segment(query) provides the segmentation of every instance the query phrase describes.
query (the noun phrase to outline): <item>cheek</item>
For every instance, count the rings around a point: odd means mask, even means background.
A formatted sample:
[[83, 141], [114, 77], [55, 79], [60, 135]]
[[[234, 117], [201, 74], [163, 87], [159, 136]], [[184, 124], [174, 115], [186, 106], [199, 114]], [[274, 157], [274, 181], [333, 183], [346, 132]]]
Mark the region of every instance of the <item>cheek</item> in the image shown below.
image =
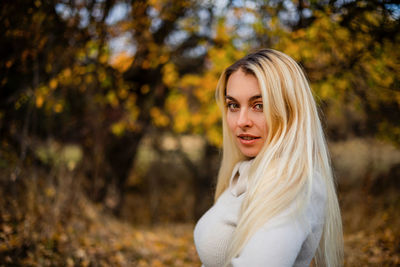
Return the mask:
[[265, 137], [266, 137], [268, 133], [268, 128], [266, 124], [264, 122], [263, 133]]
[[257, 120], [257, 123], [258, 127], [264, 136], [266, 136], [268, 131], [268, 129], [266, 121], [264, 116], [260, 116]]
[[234, 132], [236, 124], [236, 119], [234, 115], [228, 112], [227, 111], [227, 115], [226, 117], [228, 126], [231, 131]]

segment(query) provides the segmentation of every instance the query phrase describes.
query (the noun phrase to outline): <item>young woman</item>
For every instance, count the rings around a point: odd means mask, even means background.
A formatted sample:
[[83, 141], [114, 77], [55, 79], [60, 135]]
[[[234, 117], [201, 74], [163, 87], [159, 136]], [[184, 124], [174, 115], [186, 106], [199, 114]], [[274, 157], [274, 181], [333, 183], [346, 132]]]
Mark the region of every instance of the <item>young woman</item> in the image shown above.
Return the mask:
[[296, 266], [309, 266], [313, 259], [315, 266], [341, 266], [343, 254], [341, 218], [327, 148], [316, 105], [306, 78], [301, 68], [292, 58], [280, 52], [270, 49], [264, 49], [248, 55], [227, 68], [222, 74], [217, 87], [216, 98], [222, 111], [223, 125], [223, 155], [217, 183], [214, 206], [204, 214], [195, 227], [194, 236], [196, 246], [200, 259], [205, 267], [220, 266], [254, 267], [263, 266], [273, 267]]

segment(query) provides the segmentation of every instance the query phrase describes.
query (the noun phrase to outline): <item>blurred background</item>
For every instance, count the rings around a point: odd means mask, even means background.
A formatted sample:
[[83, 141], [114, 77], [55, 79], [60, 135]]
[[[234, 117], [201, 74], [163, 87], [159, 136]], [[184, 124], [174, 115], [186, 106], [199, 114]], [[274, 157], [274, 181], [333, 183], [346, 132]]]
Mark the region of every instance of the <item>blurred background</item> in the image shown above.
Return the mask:
[[148, 0], [4, 0], [0, 5], [0, 266], [200, 266], [193, 244], [192, 233], [195, 222], [212, 205], [214, 187], [220, 159], [221, 137], [220, 114], [214, 100], [214, 92], [220, 73], [229, 65], [249, 52], [262, 47], [274, 48], [290, 55], [302, 65], [309, 79], [321, 112], [321, 119], [328, 138], [338, 189], [344, 225], [346, 266], [400, 266], [400, 5], [398, 1], [380, 0], [357, 1], [339, 0], [208, 1]]

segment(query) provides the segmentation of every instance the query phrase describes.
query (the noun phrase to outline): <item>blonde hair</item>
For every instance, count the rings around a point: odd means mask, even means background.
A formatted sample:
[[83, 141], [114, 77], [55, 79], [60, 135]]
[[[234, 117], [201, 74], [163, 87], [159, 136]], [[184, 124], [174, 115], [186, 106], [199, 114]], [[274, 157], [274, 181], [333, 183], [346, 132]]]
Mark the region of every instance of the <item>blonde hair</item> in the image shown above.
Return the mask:
[[226, 261], [226, 266], [237, 255], [255, 232], [264, 224], [286, 208], [294, 201], [303, 209], [310, 200], [310, 194], [314, 178], [318, 172], [326, 186], [326, 202], [324, 227], [320, 243], [314, 260], [317, 266], [341, 266], [343, 257], [342, 223], [325, 138], [318, 115], [317, 108], [307, 80], [301, 68], [292, 58], [281, 52], [270, 49], [262, 49], [241, 59], [225, 70], [221, 76], [217, 86], [216, 99], [223, 116], [223, 155], [216, 188], [215, 201], [226, 190], [235, 164], [246, 158], [238, 148], [227, 124], [225, 98], [227, 82], [231, 74], [240, 69], [249, 75], [253, 75], [257, 78], [261, 92], [268, 131], [264, 146], [256, 157], [249, 172], [247, 193], [243, 201], [237, 226], [234, 233]]

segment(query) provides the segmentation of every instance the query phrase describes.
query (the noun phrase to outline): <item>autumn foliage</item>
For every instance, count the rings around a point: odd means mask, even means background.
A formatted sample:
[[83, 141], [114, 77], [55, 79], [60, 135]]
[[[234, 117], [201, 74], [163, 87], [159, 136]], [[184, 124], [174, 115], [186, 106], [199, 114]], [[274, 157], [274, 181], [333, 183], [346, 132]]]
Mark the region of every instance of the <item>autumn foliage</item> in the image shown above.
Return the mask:
[[[220, 112], [214, 100], [215, 88], [222, 70], [249, 52], [264, 47], [281, 50], [299, 62], [306, 72], [321, 112], [321, 117], [332, 149], [344, 221], [346, 266], [394, 266], [400, 264], [399, 194], [400, 98], [400, 7], [397, 1], [216, 1], [142, 0], [66, 1], [65, 0], [0, 2], [0, 266], [110, 266], [199, 266], [192, 239], [193, 224], [212, 203], [212, 193], [218, 167], [221, 138]], [[355, 140], [362, 140], [367, 152], [363, 154], [358, 145], [346, 149]]]

